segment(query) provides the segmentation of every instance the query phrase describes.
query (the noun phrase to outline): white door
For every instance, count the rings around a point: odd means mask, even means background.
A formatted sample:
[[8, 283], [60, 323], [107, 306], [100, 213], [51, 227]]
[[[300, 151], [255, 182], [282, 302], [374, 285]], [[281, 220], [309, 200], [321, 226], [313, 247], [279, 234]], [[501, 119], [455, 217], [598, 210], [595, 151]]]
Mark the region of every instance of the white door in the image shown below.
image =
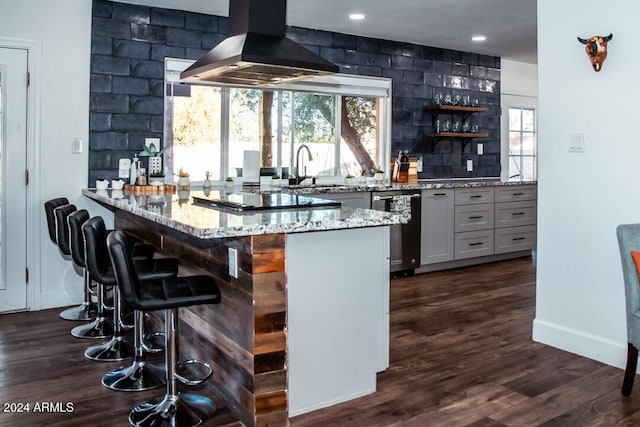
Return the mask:
[[27, 49], [0, 48], [0, 312], [23, 310], [27, 309], [26, 246], [26, 190], [25, 175], [27, 160]]

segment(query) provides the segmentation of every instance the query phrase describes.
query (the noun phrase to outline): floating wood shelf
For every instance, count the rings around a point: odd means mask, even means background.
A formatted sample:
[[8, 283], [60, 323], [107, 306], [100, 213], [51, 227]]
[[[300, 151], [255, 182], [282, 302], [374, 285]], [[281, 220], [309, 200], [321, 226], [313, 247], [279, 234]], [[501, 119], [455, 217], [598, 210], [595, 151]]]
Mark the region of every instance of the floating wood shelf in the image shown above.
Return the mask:
[[[430, 111], [432, 116], [432, 120], [434, 124], [440, 114], [449, 114], [453, 116], [462, 116], [462, 123], [467, 122], [471, 115], [475, 113], [488, 111], [488, 107], [476, 107], [453, 105], [429, 105], [422, 108], [426, 111]], [[440, 132], [438, 133], [426, 133], [425, 138], [430, 144], [432, 154], [437, 143], [443, 139], [458, 139], [462, 140], [462, 151], [470, 141], [477, 138], [488, 138], [489, 134], [484, 132]]]

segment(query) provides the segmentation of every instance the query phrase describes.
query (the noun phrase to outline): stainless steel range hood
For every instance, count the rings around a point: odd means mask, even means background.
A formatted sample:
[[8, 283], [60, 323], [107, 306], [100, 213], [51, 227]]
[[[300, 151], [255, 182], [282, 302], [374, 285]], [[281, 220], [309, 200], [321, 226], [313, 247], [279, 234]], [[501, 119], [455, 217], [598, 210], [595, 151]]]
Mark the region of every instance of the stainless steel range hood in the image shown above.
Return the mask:
[[229, 0], [229, 36], [191, 66], [181, 73], [181, 83], [197, 83], [214, 82], [247, 85], [268, 85], [310, 77], [335, 73], [340, 70], [337, 66], [313, 52], [285, 37], [286, 27], [286, 0]]

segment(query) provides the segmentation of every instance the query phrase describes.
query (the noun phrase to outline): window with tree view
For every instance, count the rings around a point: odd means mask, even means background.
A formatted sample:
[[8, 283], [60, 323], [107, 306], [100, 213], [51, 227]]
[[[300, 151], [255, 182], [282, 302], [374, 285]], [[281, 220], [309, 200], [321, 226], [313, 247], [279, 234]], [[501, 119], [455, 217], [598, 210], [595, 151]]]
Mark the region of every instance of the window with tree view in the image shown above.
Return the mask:
[[[272, 173], [293, 176], [297, 173], [308, 176], [336, 176], [359, 175], [361, 170], [370, 171], [374, 166], [389, 163], [389, 138], [390, 130], [388, 80], [353, 77], [335, 77], [330, 84], [303, 84], [297, 83], [265, 89], [243, 88], [239, 87], [182, 85], [178, 83], [179, 72], [168, 68], [165, 102], [165, 139], [168, 148], [165, 154], [165, 164], [170, 173], [175, 173], [181, 168], [189, 172], [193, 181], [203, 181], [206, 171], [214, 181], [241, 174], [244, 151], [255, 150], [260, 151], [261, 167]], [[303, 144], [309, 148], [312, 159], [301, 153], [299, 161], [301, 171], [295, 171], [296, 155]], [[349, 83], [336, 85], [335, 81]]]
[[535, 109], [530, 108], [510, 107], [509, 110], [509, 176], [511, 179], [524, 180], [532, 180], [536, 179], [537, 173], [537, 153], [536, 130]]

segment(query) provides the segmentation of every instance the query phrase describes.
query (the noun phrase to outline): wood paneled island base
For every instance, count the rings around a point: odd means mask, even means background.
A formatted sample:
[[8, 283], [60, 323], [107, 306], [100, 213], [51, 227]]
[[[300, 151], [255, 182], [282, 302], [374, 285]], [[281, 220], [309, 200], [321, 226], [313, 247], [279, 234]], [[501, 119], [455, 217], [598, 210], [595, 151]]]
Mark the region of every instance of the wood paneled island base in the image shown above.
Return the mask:
[[[196, 358], [210, 363], [214, 369], [212, 379], [203, 383], [247, 426], [287, 426], [291, 417], [376, 392], [376, 374], [386, 369], [389, 363], [389, 226], [408, 221], [404, 214], [338, 206], [285, 208], [243, 212], [189, 203], [189, 198], [166, 195], [149, 196], [83, 189], [83, 195], [113, 210], [115, 226], [157, 247], [165, 255], [181, 260], [181, 274], [207, 274], [217, 278], [222, 296], [220, 304], [179, 309], [181, 360]], [[262, 198], [279, 201], [280, 194], [220, 193], [223, 197]], [[159, 320], [160, 314], [154, 313], [153, 318]]]
[[[151, 243], [167, 255], [179, 258], [186, 272], [198, 271], [218, 277], [223, 298], [219, 305], [211, 306], [206, 305], [180, 309], [180, 347], [181, 359], [196, 358], [206, 361], [214, 367], [213, 378], [206, 384], [212, 384], [214, 391], [247, 426], [288, 426], [286, 351], [287, 304], [285, 270], [285, 234], [272, 234], [220, 239], [199, 239], [124, 211], [117, 209], [115, 213], [115, 226]], [[229, 277], [228, 248], [237, 249], [238, 278]]]

